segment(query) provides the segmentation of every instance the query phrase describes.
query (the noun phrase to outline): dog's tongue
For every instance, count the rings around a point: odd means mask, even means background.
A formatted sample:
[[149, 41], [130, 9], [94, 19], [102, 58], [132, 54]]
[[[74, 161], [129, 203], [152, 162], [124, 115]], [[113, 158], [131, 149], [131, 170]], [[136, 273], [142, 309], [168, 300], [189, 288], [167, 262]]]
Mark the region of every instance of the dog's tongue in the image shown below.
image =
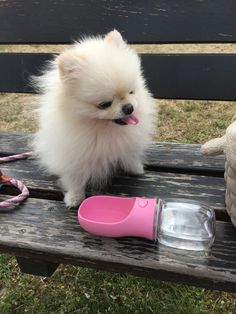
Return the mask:
[[138, 124], [139, 121], [138, 118], [131, 114], [132, 115], [123, 118], [122, 121], [126, 123], [126, 124], [130, 124], [134, 125]]

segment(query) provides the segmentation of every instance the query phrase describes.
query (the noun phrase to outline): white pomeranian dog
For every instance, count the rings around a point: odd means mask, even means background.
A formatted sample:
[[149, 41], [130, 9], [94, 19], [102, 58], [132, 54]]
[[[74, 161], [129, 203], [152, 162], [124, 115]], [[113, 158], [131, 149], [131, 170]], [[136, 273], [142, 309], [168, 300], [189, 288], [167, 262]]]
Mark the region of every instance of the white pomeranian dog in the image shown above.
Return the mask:
[[64, 200], [67, 207], [71, 207], [79, 204], [84, 199], [86, 184], [95, 185], [104, 184], [117, 168], [122, 169], [126, 172], [141, 175], [144, 171], [143, 166], [145, 150], [150, 142], [154, 130], [155, 112], [154, 101], [146, 87], [139, 58], [136, 52], [127, 45], [118, 31], [110, 31], [105, 37], [89, 37], [80, 41], [56, 57], [44, 74], [36, 79], [36, 85], [42, 93], [39, 102], [39, 128], [34, 141], [34, 150], [42, 166], [47, 169], [50, 173], [58, 176], [65, 194]]

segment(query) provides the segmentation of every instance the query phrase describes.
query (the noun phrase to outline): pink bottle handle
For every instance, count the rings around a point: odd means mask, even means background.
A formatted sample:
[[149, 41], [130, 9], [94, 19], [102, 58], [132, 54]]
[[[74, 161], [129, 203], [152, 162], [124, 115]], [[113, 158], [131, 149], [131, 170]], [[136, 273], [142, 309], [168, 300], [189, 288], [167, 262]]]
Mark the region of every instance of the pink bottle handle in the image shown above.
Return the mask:
[[154, 239], [154, 235], [155, 211], [158, 199], [154, 198], [150, 198], [130, 197], [130, 198], [107, 196], [93, 196], [84, 200], [80, 206], [78, 212], [78, 219], [81, 226], [83, 228], [87, 231], [96, 235], [108, 237], [115, 237], [132, 236], [143, 237], [152, 240]]

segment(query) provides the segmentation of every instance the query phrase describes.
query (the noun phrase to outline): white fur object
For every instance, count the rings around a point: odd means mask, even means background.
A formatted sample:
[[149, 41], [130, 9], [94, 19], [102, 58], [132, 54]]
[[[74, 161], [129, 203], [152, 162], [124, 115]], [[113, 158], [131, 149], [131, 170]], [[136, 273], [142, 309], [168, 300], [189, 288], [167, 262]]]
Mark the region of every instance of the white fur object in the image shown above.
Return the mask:
[[[39, 119], [39, 128], [34, 141], [34, 151], [38, 156], [41, 165], [46, 168], [49, 172], [58, 176], [65, 192], [65, 202], [68, 207], [77, 205], [85, 196], [85, 189], [87, 184], [96, 185], [104, 184], [118, 167], [135, 174], [143, 173], [144, 152], [151, 140], [156, 119], [154, 101], [146, 87], [142, 72], [138, 55], [124, 42], [119, 32], [115, 30], [102, 37], [93, 37], [83, 39], [61, 54], [53, 61], [43, 75], [35, 80], [37, 86], [43, 94], [40, 96], [38, 113]], [[124, 114], [122, 109], [125, 104], [131, 104], [134, 110], [131, 116], [140, 121], [136, 124], [122, 125], [115, 123], [114, 119], [124, 119]], [[100, 109], [99, 105], [105, 102], [112, 102], [111, 106], [105, 109]]]
[[226, 184], [226, 192], [225, 197], [226, 209], [228, 213], [231, 218], [232, 223], [236, 228], [236, 122], [234, 117], [232, 122], [227, 128], [225, 133], [222, 137], [218, 138], [212, 139], [205, 143], [201, 148], [202, 154], [207, 155], [217, 155], [224, 154], [225, 160], [225, 171], [224, 176]]

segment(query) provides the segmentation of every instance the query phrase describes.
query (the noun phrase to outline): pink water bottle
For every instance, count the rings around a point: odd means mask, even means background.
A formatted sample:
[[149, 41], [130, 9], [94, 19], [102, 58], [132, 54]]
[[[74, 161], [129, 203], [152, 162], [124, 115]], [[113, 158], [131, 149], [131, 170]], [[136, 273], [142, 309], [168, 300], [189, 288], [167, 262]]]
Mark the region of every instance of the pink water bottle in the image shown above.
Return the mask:
[[85, 230], [98, 236], [113, 237], [120, 237], [129, 236], [142, 237], [151, 240], [157, 241], [162, 244], [179, 249], [198, 250], [208, 250], [213, 244], [215, 237], [215, 217], [214, 210], [207, 206], [198, 202], [184, 199], [164, 199], [150, 198], [130, 197], [94, 196], [84, 200], [80, 206], [78, 212], [78, 219], [80, 224]]

